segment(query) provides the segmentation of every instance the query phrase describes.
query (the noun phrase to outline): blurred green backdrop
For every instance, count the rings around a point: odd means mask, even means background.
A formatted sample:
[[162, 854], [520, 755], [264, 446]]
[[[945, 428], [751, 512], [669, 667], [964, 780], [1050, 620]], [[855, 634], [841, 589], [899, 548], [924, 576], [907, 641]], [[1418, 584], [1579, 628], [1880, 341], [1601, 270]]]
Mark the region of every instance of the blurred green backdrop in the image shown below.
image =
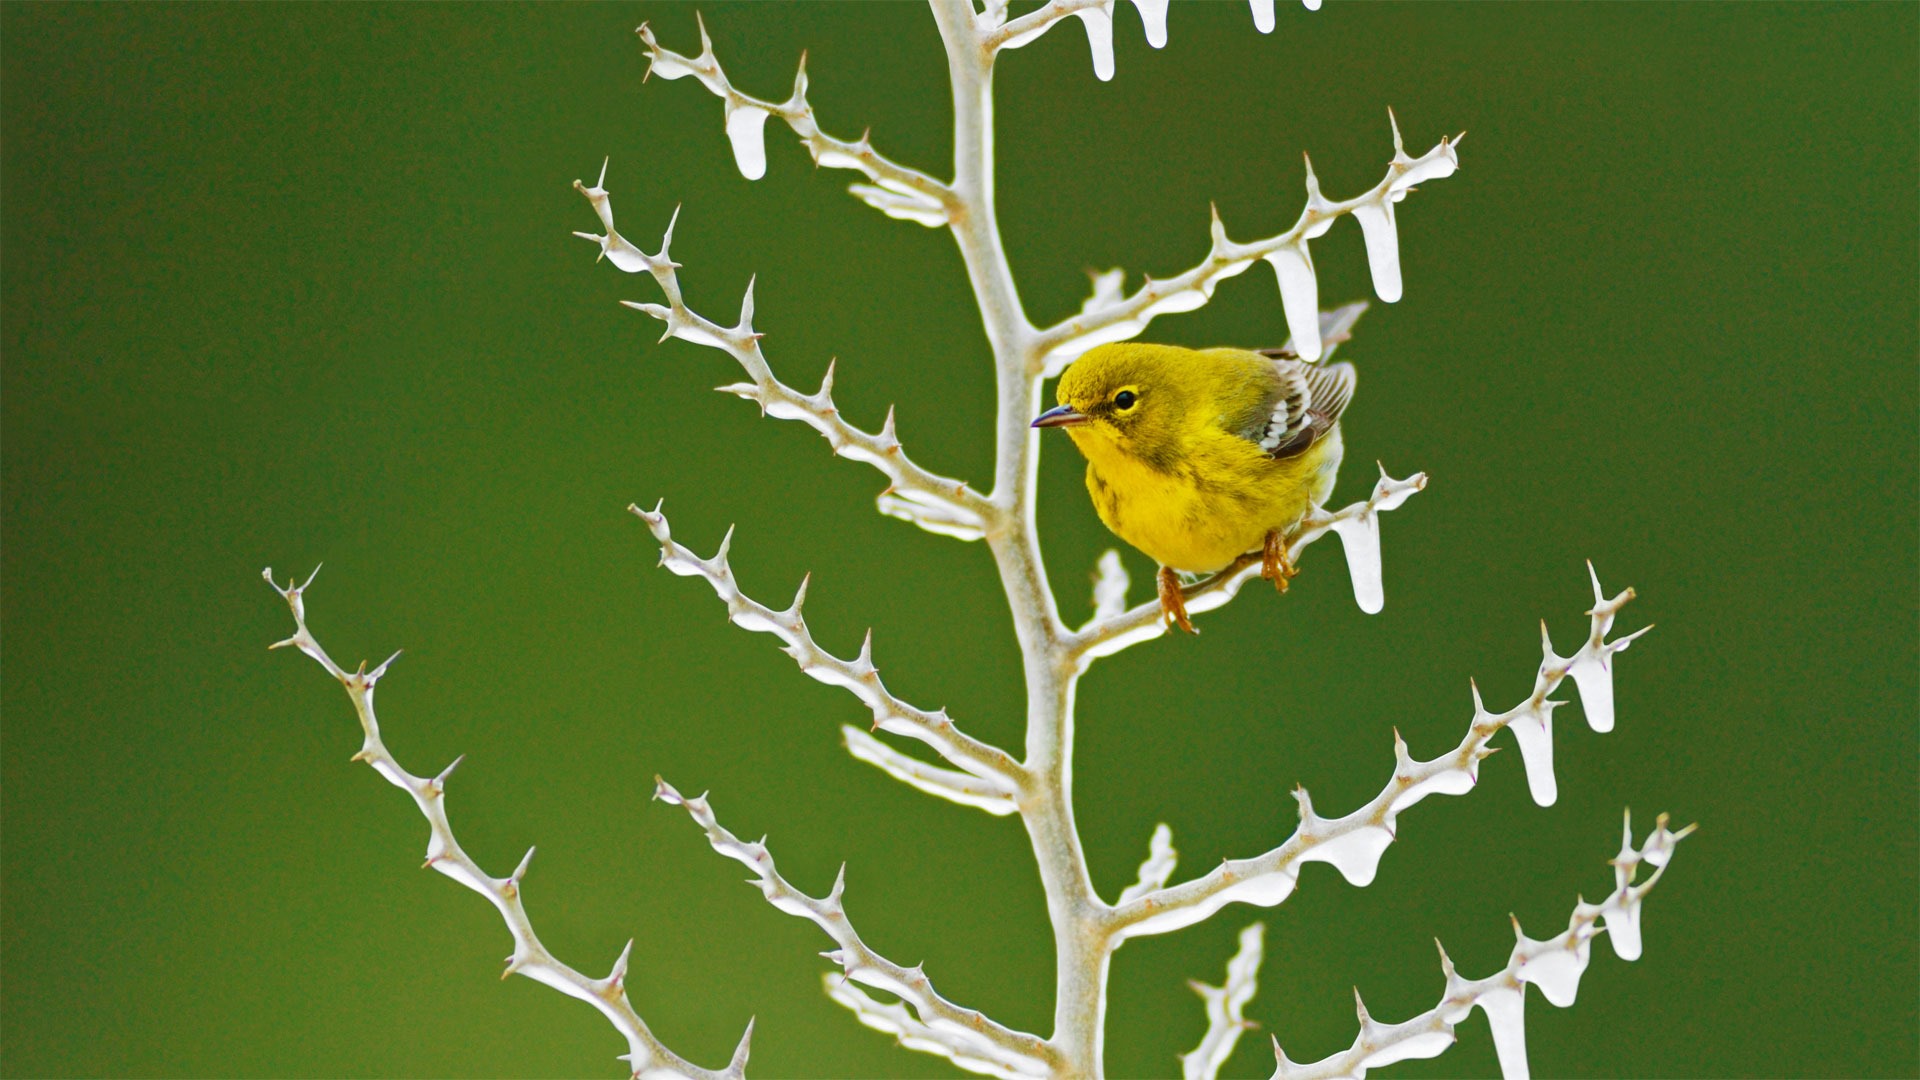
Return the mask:
[[[843, 754], [835, 727], [865, 715], [847, 695], [801, 677], [768, 639], [732, 628], [705, 586], [667, 575], [625, 504], [665, 496], [677, 534], [707, 552], [731, 521], [742, 584], [778, 602], [812, 569], [811, 617], [825, 644], [850, 651], [869, 625], [890, 686], [1007, 746], [1020, 743], [1018, 663], [987, 553], [876, 516], [877, 475], [711, 387], [737, 377], [720, 354], [673, 342], [615, 300], [656, 298], [567, 233], [596, 226], [570, 180], [608, 172], [624, 231], [651, 249], [674, 204], [685, 203], [673, 251], [694, 306], [729, 318], [751, 273], [775, 369], [806, 388], [837, 354], [844, 408], [867, 424], [896, 402], [909, 448], [933, 468], [985, 480], [992, 394], [982, 338], [950, 239], [861, 207], [774, 128], [763, 182], [738, 177], [715, 100], [690, 82], [643, 84], [636, 23], [694, 49], [694, 9], [676, 6], [8, 6], [4, 37], [4, 1062], [8, 1075], [618, 1075], [619, 1040], [593, 1011], [526, 980], [496, 981], [508, 937], [482, 900], [418, 866], [426, 830], [404, 797], [348, 758], [359, 740], [345, 696], [303, 657], [265, 651], [290, 622], [257, 573], [326, 567], [308, 601], [316, 633], [343, 661], [408, 648], [380, 695], [391, 747], [417, 772], [469, 753], [450, 803], [466, 847], [500, 873], [537, 842], [528, 903], [555, 953], [596, 973], [635, 937], [634, 1001], [681, 1054], [717, 1065], [754, 1014], [756, 1076], [948, 1075], [948, 1067], [856, 1026], [819, 991], [821, 934], [769, 908], [678, 811], [647, 801], [654, 773], [712, 797], [728, 826], [770, 839], [787, 875], [816, 891], [847, 861], [850, 910], [871, 943], [1011, 1025], [1046, 1028], [1052, 947], [1019, 826], [920, 797]], [[1002, 225], [1030, 310], [1050, 322], [1078, 306], [1089, 267], [1172, 274], [1204, 252], [1209, 198], [1238, 238], [1271, 234], [1298, 212], [1303, 149], [1335, 196], [1374, 182], [1387, 158], [1389, 104], [1417, 149], [1465, 127], [1464, 170], [1401, 207], [1408, 298], [1372, 311], [1346, 354], [1364, 368], [1341, 499], [1365, 493], [1374, 461], [1433, 475], [1429, 491], [1386, 519], [1387, 611], [1358, 613], [1335, 544], [1314, 549], [1284, 602], [1253, 589], [1191, 640], [1155, 642], [1100, 665], [1082, 688], [1077, 807], [1097, 882], [1109, 897], [1131, 877], [1155, 821], [1171, 823], [1186, 872], [1270, 847], [1292, 823], [1295, 781], [1339, 813], [1379, 788], [1395, 724], [1423, 757], [1459, 738], [1471, 674], [1501, 708], [1528, 686], [1541, 616], [1570, 649], [1589, 601], [1583, 559], [1642, 594], [1622, 623], [1660, 627], [1619, 662], [1619, 730], [1603, 738], [1561, 713], [1558, 805], [1533, 807], [1516, 753], [1492, 758], [1474, 795], [1422, 804], [1364, 891], [1315, 866], [1289, 902], [1128, 946], [1115, 962], [1108, 1061], [1116, 1076], [1171, 1074], [1204, 1025], [1186, 978], [1217, 980], [1241, 925], [1269, 922], [1269, 958], [1233, 1074], [1267, 1074], [1266, 1031], [1307, 1061], [1348, 1043], [1352, 985], [1388, 1020], [1428, 1007], [1441, 989], [1432, 936], [1473, 976], [1503, 961], [1510, 909], [1537, 935], [1607, 887], [1622, 806], [1703, 823], [1648, 906], [1646, 958], [1629, 966], [1601, 943], [1573, 1010], [1529, 1002], [1537, 1075], [1897, 1075], [1916, 1071], [1916, 6], [1332, 5], [1255, 34], [1244, 4], [1175, 5], [1168, 48], [1148, 50], [1130, 5], [1117, 13], [1118, 78], [1096, 83], [1077, 24], [1005, 59], [999, 79]], [[804, 48], [823, 125], [941, 174], [949, 153], [942, 50], [921, 6], [705, 6], [727, 70], [748, 90], [781, 96]], [[1103, 533], [1060, 439], [1047, 446], [1042, 529], [1065, 611], [1079, 618]], [[1274, 344], [1286, 334], [1270, 272], [1261, 266], [1149, 336], [1187, 344]], [[1359, 230], [1344, 223], [1315, 247], [1328, 303], [1368, 294]], [[1487, 1075], [1496, 1065], [1478, 1013], [1447, 1056], [1391, 1070], [1402, 1076]]]

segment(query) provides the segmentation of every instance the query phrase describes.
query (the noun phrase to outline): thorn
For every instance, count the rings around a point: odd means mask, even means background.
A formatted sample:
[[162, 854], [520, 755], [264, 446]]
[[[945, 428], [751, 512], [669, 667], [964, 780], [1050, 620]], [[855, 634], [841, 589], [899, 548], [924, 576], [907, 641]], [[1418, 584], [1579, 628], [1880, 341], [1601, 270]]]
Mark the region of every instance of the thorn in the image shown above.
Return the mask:
[[383, 677], [389, 667], [401, 654], [403, 650], [397, 650], [384, 661], [371, 673], [366, 678], [369, 685], [373, 684]]
[[799, 616], [805, 600], [810, 582], [811, 572], [809, 571], [803, 575], [803, 579], [796, 591], [795, 595], [789, 610]]
[[1307, 153], [1303, 151], [1303, 161], [1305, 165], [1305, 183], [1308, 194], [1308, 208], [1310, 212], [1318, 213], [1318, 204], [1324, 201], [1320, 189], [1317, 177], [1312, 167], [1310, 157]]
[[1586, 563], [1593, 589], [1596, 605], [1604, 603], [1605, 597], [1592, 561], [1588, 559]]
[[616, 960], [606, 981], [609, 988], [618, 991], [622, 986], [627, 973], [630, 955], [634, 943], [631, 937]]
[[302, 593], [310, 586], [324, 564], [322, 563], [316, 565], [306, 581], [296, 591]]
[[350, 763], [359, 762], [373, 762], [374, 756], [370, 750], [363, 749], [350, 757]]
[[1397, 124], [1397, 118], [1391, 105], [1388, 109], [1396, 157], [1405, 156], [1404, 147], [1400, 130]]
[[1485, 708], [1482, 696], [1477, 686], [1477, 680], [1470, 676], [1470, 690], [1472, 695], [1476, 717], [1487, 712]]
[[1363, 1027], [1372, 1021], [1357, 987], [1353, 987], [1354, 1001], [1357, 1017]]
[[751, 1017], [728, 1065], [727, 1076], [737, 1078], [744, 1077], [745, 1069], [750, 1053], [750, 1045], [757, 1017]]
[[1456, 973], [1454, 965], [1440, 940], [1436, 937], [1434, 942], [1439, 953], [1444, 976], [1450, 981], [1455, 977]]
[[443, 792], [447, 781], [454, 772], [464, 761], [466, 754], [461, 754], [440, 773], [431, 783], [436, 792]]
[[512, 885], [517, 886], [523, 879], [527, 871], [537, 849], [536, 847], [530, 847], [511, 876], [509, 880]]
[[610, 154], [603, 159], [603, 165], [595, 185], [595, 189], [604, 190], [604, 182], [610, 162]]

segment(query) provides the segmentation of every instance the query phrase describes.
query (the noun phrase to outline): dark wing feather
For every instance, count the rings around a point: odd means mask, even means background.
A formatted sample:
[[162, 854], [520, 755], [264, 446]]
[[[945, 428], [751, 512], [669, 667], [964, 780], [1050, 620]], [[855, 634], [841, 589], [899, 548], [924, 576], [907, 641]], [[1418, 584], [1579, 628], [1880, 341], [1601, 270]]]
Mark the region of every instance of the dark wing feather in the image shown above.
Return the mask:
[[1255, 433], [1255, 440], [1272, 458], [1281, 459], [1302, 453], [1331, 431], [1350, 402], [1356, 385], [1356, 371], [1350, 363], [1327, 365], [1311, 364], [1287, 357], [1272, 357], [1280, 382], [1280, 390], [1269, 417], [1262, 429]]

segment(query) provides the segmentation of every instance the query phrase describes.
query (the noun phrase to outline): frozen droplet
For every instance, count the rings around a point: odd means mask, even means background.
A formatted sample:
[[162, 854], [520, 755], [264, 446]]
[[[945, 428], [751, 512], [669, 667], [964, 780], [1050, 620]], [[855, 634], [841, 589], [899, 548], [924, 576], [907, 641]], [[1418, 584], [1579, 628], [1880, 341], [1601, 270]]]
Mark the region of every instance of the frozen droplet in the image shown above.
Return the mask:
[[1406, 162], [1407, 168], [1390, 183], [1390, 192], [1402, 197], [1407, 189], [1426, 181], [1451, 176], [1458, 168], [1458, 158], [1451, 142], [1444, 139], [1420, 159], [1408, 159], [1398, 154], [1396, 160]]
[[726, 131], [731, 142], [737, 166], [745, 179], [756, 180], [765, 175], [766, 167], [764, 143], [764, 125], [770, 114], [766, 110], [750, 105], [734, 106], [730, 101], [726, 111]]
[[1074, 13], [1084, 24], [1092, 57], [1095, 74], [1100, 81], [1109, 81], [1114, 77], [1115, 65], [1112, 37], [1112, 19], [1109, 7], [1101, 6], [1090, 6], [1078, 9]]
[[664, 50], [656, 49], [650, 63], [649, 74], [667, 80], [676, 80], [683, 77], [697, 73], [677, 55]]
[[1589, 725], [1596, 732], [1604, 733], [1613, 730], [1615, 719], [1613, 683], [1608, 655], [1602, 651], [1583, 650], [1569, 668], [1569, 673], [1579, 689], [1582, 707]]
[[1380, 299], [1390, 303], [1398, 301], [1403, 295], [1395, 216], [1391, 201], [1383, 200], [1357, 206], [1352, 213], [1363, 230], [1373, 284]]
[[1250, 0], [1253, 19], [1257, 30], [1263, 34], [1271, 33], [1275, 26], [1275, 0]]
[[1167, 41], [1167, 15], [1169, 0], [1132, 0], [1141, 18], [1144, 28], [1146, 39], [1151, 47], [1158, 49], [1164, 47]]
[[1351, 885], [1362, 887], [1371, 884], [1376, 875], [1381, 856], [1394, 839], [1392, 831], [1381, 825], [1366, 825], [1312, 846], [1299, 856], [1298, 862], [1322, 861], [1334, 866]]
[[1310, 11], [1316, 11], [1320, 10], [1322, 0], [1303, 0], [1303, 6]]
[[1153, 302], [1142, 314], [1148, 319], [1162, 315], [1180, 313], [1195, 310], [1204, 306], [1208, 300], [1208, 294], [1199, 288], [1191, 288], [1173, 292]]
[[1265, 257], [1275, 269], [1289, 330], [1299, 356], [1306, 361], [1316, 361], [1321, 357], [1322, 345], [1320, 337], [1317, 280], [1310, 254], [1303, 241], [1279, 248]]
[[1335, 521], [1333, 528], [1342, 541], [1356, 602], [1363, 612], [1373, 614], [1380, 612], [1384, 605], [1378, 513], [1368, 512], [1355, 517]]
[[1530, 1072], [1527, 1060], [1524, 1020], [1524, 988], [1502, 987], [1480, 993], [1476, 1003], [1487, 1016], [1504, 1080], [1529, 1080]]
[[1526, 772], [1530, 793], [1536, 804], [1543, 807], [1553, 805], [1557, 799], [1557, 781], [1554, 774], [1551, 705], [1530, 709], [1512, 720], [1508, 726], [1515, 736], [1519, 746]]

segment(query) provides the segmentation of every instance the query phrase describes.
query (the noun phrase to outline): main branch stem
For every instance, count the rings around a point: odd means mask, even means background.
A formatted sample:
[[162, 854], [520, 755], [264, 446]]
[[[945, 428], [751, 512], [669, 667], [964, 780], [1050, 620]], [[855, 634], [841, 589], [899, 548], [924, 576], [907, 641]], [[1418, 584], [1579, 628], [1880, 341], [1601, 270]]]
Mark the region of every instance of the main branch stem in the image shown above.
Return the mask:
[[1043, 882], [1056, 943], [1056, 1010], [1052, 1038], [1066, 1075], [1093, 1077], [1101, 1074], [1106, 979], [1111, 948], [1100, 917], [1106, 908], [1093, 892], [1073, 817], [1072, 798], [1073, 706], [1078, 667], [1063, 647], [1067, 633], [1055, 609], [1033, 523], [1039, 440], [1028, 424], [1038, 410], [1041, 386], [1035, 355], [1037, 334], [1023, 311], [999, 235], [994, 199], [993, 50], [984, 45], [970, 0], [930, 0], [947, 51], [954, 107], [954, 193], [960, 208], [950, 227], [964, 259], [994, 357], [997, 380], [996, 469], [991, 501], [996, 513], [987, 530], [1022, 652], [1027, 691], [1026, 785], [1018, 800]]

